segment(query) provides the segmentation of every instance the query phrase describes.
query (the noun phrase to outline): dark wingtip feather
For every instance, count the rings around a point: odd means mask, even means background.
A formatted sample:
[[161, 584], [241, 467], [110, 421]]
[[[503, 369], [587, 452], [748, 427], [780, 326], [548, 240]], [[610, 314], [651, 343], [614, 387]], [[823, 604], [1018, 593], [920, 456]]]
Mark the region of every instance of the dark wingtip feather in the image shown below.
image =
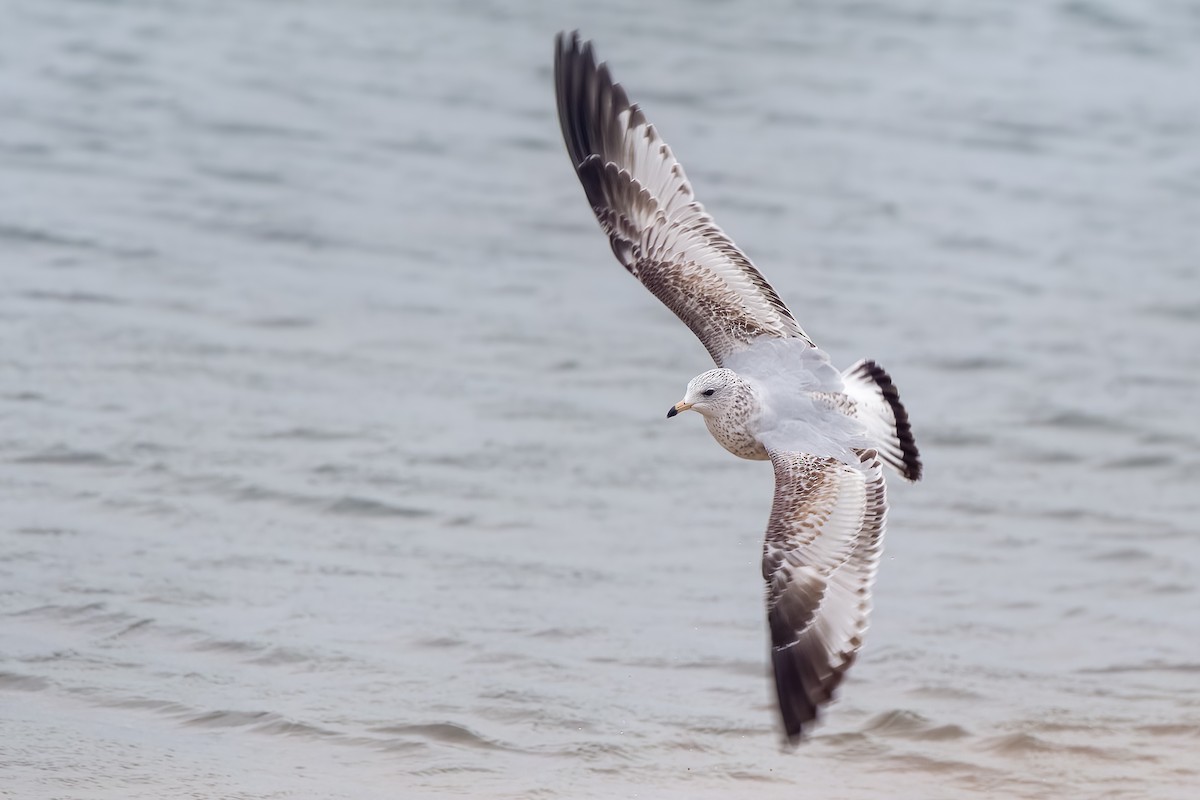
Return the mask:
[[798, 640], [793, 625], [786, 620], [778, 619], [776, 610], [768, 612], [768, 619], [772, 634], [772, 660], [778, 705], [788, 744], [797, 745], [817, 721], [820, 708], [830, 702], [855, 658], [853, 653], [846, 654], [846, 659], [835, 668], [819, 670], [819, 665], [827, 663], [827, 653], [812, 651], [805, 640]]
[[618, 122], [618, 115], [631, 107], [626, 91], [614, 81], [606, 64], [597, 60], [592, 42], [582, 40], [578, 31], [556, 34], [555, 77], [557, 108], [564, 139], [573, 165], [577, 168], [589, 155], [602, 155], [605, 161], [611, 160], [619, 150], [628, 125]]
[[923, 467], [915, 441], [906, 409], [900, 399], [899, 393], [888, 373], [876, 361], [863, 361], [862, 369], [878, 386], [883, 397], [888, 404], [895, 419], [895, 426], [902, 453], [902, 462], [901, 475], [914, 483], [922, 477]]
[[817, 718], [817, 705], [811, 701], [805, 683], [811, 683], [816, 676], [803, 674], [804, 663], [795, 657], [794, 646], [787, 648], [772, 648], [772, 658], [778, 703], [785, 734], [789, 743], [794, 745], [799, 742], [805, 726]]
[[802, 642], [797, 642], [787, 647], [773, 647], [772, 655], [778, 704], [787, 741], [791, 745], [797, 745], [818, 720], [820, 708], [832, 700], [837, 689], [854, 660], [853, 655], [844, 663], [823, 678], [817, 672], [815, 655], [804, 651]]

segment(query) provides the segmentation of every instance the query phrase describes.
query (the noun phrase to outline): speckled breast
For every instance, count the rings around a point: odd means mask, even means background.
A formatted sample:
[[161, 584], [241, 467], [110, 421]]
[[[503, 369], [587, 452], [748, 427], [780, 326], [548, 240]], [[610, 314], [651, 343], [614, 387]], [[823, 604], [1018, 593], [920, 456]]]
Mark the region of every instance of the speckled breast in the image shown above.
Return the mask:
[[735, 425], [730, 425], [721, 419], [705, 418], [706, 424], [711, 434], [721, 446], [738, 457], [751, 460], [767, 460], [769, 456], [765, 448], [758, 439], [749, 432], [744, 420]]

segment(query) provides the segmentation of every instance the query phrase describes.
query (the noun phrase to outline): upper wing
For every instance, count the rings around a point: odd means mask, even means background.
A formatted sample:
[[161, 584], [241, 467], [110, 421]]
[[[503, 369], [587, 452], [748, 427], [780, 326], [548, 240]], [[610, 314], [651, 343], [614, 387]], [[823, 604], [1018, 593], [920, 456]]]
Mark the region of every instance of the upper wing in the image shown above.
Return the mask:
[[582, 45], [578, 33], [557, 35], [555, 70], [558, 112], [568, 152], [589, 200], [618, 260], [697, 335], [719, 366], [725, 357], [762, 335], [810, 341], [772, 287], [696, 201], [682, 167], [636, 105], [631, 105], [623, 88], [613, 82], [606, 64], [597, 65], [590, 42]]
[[789, 452], [771, 452], [776, 478], [775, 496], [764, 546], [763, 565], [774, 670], [779, 705], [788, 739], [796, 743], [805, 725], [817, 718], [818, 708], [829, 701], [861, 645], [870, 608], [870, 592], [881, 551], [887, 511], [885, 486], [880, 459], [875, 450], [866, 450], [856, 468], [834, 459]]

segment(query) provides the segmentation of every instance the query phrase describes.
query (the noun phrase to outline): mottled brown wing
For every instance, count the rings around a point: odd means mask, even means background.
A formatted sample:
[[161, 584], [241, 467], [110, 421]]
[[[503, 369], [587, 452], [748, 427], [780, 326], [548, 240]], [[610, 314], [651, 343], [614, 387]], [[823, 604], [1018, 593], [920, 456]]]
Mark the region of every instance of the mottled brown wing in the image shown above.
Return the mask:
[[763, 568], [774, 672], [779, 706], [788, 740], [795, 744], [807, 724], [815, 721], [820, 707], [829, 702], [861, 646], [870, 609], [870, 590], [881, 553], [887, 507], [881, 462], [875, 450], [863, 452], [860, 466], [854, 467], [832, 459], [797, 453], [771, 452], [777, 484], [764, 547]]
[[761, 335], [810, 341], [771, 286], [696, 200], [680, 164], [636, 105], [631, 105], [623, 88], [613, 82], [606, 64], [597, 64], [590, 43], [581, 43], [577, 34], [557, 36], [555, 71], [558, 111], [567, 149], [589, 201], [620, 262], [696, 334], [719, 366], [727, 356]]

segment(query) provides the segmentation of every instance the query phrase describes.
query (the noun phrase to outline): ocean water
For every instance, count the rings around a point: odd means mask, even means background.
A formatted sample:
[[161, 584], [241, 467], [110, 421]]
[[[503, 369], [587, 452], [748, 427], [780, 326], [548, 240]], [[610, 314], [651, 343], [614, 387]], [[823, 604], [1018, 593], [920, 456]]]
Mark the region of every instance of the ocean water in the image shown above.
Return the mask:
[[[0, 795], [18, 798], [795, 798], [1193, 798], [1200, 783], [1200, 419], [1200, 5], [1189, 1], [972, 2], [559, 3], [10, 0], [3, 5], [0, 91]], [[917, 486], [892, 482], [890, 528], [867, 645], [821, 727], [796, 751], [780, 748], [769, 681], [758, 557], [771, 494], [770, 467], [729, 457], [693, 417], [662, 418], [708, 358], [693, 337], [612, 259], [563, 152], [551, 94], [552, 35], [580, 27], [682, 159], [702, 201], [768, 276], [808, 332], [843, 366], [869, 355], [889, 368], [909, 408], [928, 474]]]

